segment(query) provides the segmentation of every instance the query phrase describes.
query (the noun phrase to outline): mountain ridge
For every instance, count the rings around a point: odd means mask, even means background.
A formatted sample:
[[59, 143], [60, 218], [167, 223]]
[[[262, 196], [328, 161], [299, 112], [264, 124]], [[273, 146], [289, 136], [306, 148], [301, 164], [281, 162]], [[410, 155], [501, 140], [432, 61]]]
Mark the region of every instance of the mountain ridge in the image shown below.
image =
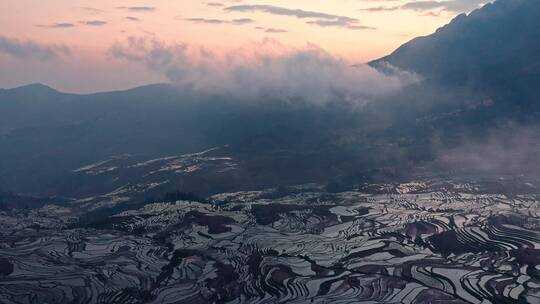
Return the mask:
[[[459, 86], [467, 86], [473, 89], [496, 94], [512, 102], [516, 102], [520, 99], [526, 99], [530, 102], [538, 103], [534, 97], [540, 91], [531, 87], [538, 83], [537, 78], [540, 74], [540, 44], [537, 39], [540, 35], [538, 24], [540, 17], [540, 2], [519, 0], [498, 0], [472, 12], [467, 15], [460, 15], [431, 35], [416, 38], [404, 44], [390, 54], [369, 63], [373, 67], [380, 68], [387, 63], [398, 68], [418, 73], [427, 79]], [[512, 94], [517, 90], [519, 94]]]

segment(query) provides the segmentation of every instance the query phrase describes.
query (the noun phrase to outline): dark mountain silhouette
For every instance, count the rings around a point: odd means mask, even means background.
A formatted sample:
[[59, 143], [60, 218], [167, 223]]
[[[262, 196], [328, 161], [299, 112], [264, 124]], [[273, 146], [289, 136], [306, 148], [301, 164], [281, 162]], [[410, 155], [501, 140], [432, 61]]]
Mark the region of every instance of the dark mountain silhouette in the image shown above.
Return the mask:
[[0, 128], [0, 184], [7, 190], [43, 194], [64, 194], [75, 195], [77, 190], [73, 175], [73, 170], [97, 161], [120, 155], [130, 155], [144, 159], [198, 152], [217, 146], [231, 145], [234, 158], [245, 161], [247, 173], [257, 177], [254, 184], [297, 183], [306, 180], [324, 180], [328, 176], [337, 174], [351, 163], [353, 155], [359, 154], [356, 148], [336, 149], [339, 141], [358, 127], [356, 112], [332, 106], [315, 106], [308, 103], [293, 103], [271, 100], [255, 103], [242, 103], [225, 97], [196, 94], [187, 89], [181, 89], [168, 85], [154, 85], [123, 91], [84, 95], [65, 94], [53, 91], [43, 94], [34, 95], [35, 86], [17, 88], [0, 92]]
[[405, 70], [415, 71], [430, 80], [458, 86], [465, 86], [472, 90], [484, 92], [500, 97], [500, 100], [508, 103], [519, 104], [524, 107], [537, 106], [540, 101], [537, 97], [540, 92], [540, 25], [540, 2], [527, 0], [498, 0], [466, 15], [459, 15], [449, 24], [439, 29], [432, 35], [416, 38], [400, 47], [390, 55], [371, 62], [373, 66], [383, 67], [385, 62]]

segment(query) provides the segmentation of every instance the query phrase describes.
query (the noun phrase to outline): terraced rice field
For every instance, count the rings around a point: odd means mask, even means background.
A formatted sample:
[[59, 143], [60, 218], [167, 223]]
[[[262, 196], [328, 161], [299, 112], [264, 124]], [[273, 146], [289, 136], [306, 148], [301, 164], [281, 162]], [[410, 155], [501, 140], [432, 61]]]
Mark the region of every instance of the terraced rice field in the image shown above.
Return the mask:
[[[33, 211], [29, 214], [3, 212], [1, 221], [15, 228], [3, 230], [0, 241], [0, 303], [483, 303], [540, 303], [540, 203], [536, 194], [494, 194], [482, 190], [482, 185], [432, 182], [395, 185], [371, 185], [341, 193], [327, 193], [315, 184], [299, 187], [289, 194], [268, 198], [273, 190], [219, 194], [211, 197], [212, 204], [181, 201], [174, 203], [153, 203], [136, 210], [124, 211], [104, 219], [100, 229], [76, 226], [56, 208]], [[23, 224], [37, 221], [40, 225]]]

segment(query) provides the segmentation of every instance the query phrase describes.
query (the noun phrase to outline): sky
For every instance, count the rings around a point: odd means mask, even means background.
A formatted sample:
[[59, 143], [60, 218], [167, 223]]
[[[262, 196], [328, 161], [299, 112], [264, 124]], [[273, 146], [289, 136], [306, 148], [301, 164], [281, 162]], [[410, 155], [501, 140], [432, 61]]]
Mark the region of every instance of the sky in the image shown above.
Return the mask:
[[[460, 13], [467, 13], [485, 4], [487, 0], [291, 0], [286, 1], [266, 0], [143, 0], [139, 1], [123, 0], [1, 0], [0, 5], [0, 88], [9, 88], [32, 83], [43, 83], [65, 92], [85, 93], [124, 89], [147, 84], [174, 81], [178, 65], [197, 66], [198, 73], [211, 67], [213, 71], [230, 70], [230, 64], [246, 66], [267, 58], [315, 48], [348, 64], [364, 63], [387, 54], [414, 37], [430, 34]], [[175, 71], [170, 71], [171, 61], [175, 64]], [[185, 73], [196, 70], [186, 68]]]

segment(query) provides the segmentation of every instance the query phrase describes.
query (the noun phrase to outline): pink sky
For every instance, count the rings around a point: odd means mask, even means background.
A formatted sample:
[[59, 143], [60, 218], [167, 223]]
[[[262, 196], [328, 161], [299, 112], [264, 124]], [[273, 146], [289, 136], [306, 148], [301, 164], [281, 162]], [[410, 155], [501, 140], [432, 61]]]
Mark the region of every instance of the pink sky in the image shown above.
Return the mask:
[[437, 28], [447, 23], [458, 13], [467, 12], [481, 5], [485, 0], [418, 1], [412, 0], [325, 0], [254, 1], [214, 0], [205, 1], [183, 0], [112, 1], [106, 0], [1, 0], [0, 8], [0, 87], [11, 87], [36, 82], [44, 83], [65, 91], [82, 93], [126, 88], [151, 83], [168, 81], [165, 76], [135, 62], [130, 62], [111, 56], [111, 46], [125, 42], [128, 37], [144, 37], [157, 40], [165, 44], [184, 45], [204, 49], [227, 58], [227, 54], [237, 53], [239, 49], [248, 50], [266, 39], [271, 39], [286, 47], [302, 48], [308, 45], [316, 45], [331, 54], [351, 63], [362, 63], [387, 54], [403, 43], [417, 36], [430, 34]]

